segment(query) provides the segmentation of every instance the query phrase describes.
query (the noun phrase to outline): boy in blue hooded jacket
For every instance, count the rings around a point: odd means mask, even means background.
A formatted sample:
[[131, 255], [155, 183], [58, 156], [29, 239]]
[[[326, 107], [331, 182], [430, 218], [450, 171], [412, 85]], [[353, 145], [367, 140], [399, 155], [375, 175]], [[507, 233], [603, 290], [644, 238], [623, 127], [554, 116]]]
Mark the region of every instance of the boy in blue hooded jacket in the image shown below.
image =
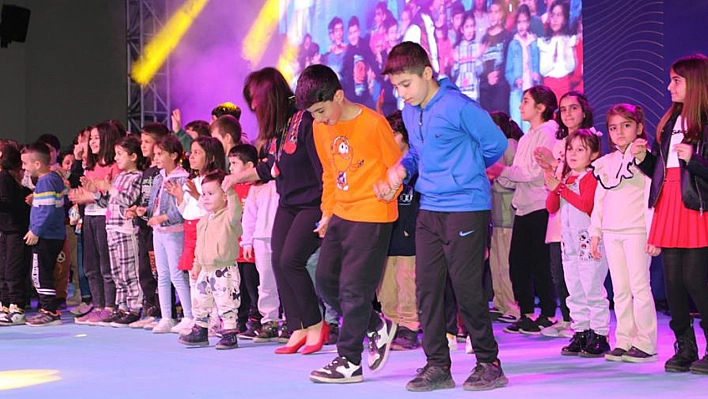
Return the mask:
[[399, 164], [389, 169], [389, 179], [378, 183], [374, 188], [380, 199], [388, 199], [403, 182], [418, 173], [415, 189], [421, 194], [420, 207], [416, 231], [416, 284], [420, 318], [424, 333], [423, 346], [428, 363], [406, 387], [411, 391], [425, 391], [455, 387], [450, 371], [451, 362], [445, 332], [444, 294], [446, 278], [450, 275], [462, 318], [471, 337], [478, 364], [462, 387], [466, 390], [483, 390], [501, 387], [508, 382], [500, 366], [497, 343], [494, 337], [483, 285], [484, 262], [491, 205], [490, 184], [485, 172], [505, 152], [507, 140], [486, 111], [476, 102], [463, 95], [449, 79], [435, 80], [428, 55], [419, 44], [405, 42], [393, 47], [383, 70], [406, 103], [403, 113], [403, 120], [409, 133], [410, 149]]

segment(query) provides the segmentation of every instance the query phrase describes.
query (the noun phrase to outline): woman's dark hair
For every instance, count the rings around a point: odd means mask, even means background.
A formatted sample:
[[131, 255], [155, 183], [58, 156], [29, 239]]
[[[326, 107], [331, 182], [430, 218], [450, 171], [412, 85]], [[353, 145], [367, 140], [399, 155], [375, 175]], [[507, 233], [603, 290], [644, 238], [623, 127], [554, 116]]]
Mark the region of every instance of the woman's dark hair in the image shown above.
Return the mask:
[[594, 114], [587, 98], [584, 94], [577, 91], [569, 91], [561, 96], [558, 102], [558, 110], [556, 113], [555, 119], [559, 126], [559, 129], [556, 136], [557, 139], [562, 139], [568, 136], [569, 132], [568, 128], [561, 119], [561, 104], [566, 97], [575, 97], [580, 105], [584, 116], [580, 126], [580, 128], [588, 129], [593, 127], [594, 119]]
[[542, 118], [545, 122], [552, 119], [557, 108], [558, 103], [554, 93], [548, 86], [538, 85], [525, 90], [523, 94], [529, 94], [533, 99], [536, 104], [541, 104], [545, 106], [545, 109], [542, 114]]
[[115, 120], [107, 120], [109, 121], [102, 122], [93, 127], [92, 130], [96, 129], [99, 135], [99, 153], [94, 155], [89, 148], [88, 152], [86, 170], [93, 170], [96, 165], [105, 166], [112, 165], [114, 162], [115, 152], [114, 147], [119, 140], [126, 135], [126, 131], [122, 124]]
[[511, 119], [508, 114], [500, 111], [497, 111], [490, 113], [492, 119], [505, 135], [509, 139], [517, 140], [518, 142], [523, 135], [522, 131], [516, 122]]
[[[280, 71], [271, 67], [267, 67], [248, 74], [244, 84], [243, 95], [248, 105], [256, 114], [259, 127], [258, 140], [264, 142], [276, 137], [287, 127], [288, 121], [294, 110], [294, 94]], [[255, 101], [256, 108], [252, 107]]]
[[208, 122], [201, 120], [190, 121], [185, 127], [185, 130], [191, 130], [196, 131], [199, 137], [208, 136], [210, 137], [210, 126]]

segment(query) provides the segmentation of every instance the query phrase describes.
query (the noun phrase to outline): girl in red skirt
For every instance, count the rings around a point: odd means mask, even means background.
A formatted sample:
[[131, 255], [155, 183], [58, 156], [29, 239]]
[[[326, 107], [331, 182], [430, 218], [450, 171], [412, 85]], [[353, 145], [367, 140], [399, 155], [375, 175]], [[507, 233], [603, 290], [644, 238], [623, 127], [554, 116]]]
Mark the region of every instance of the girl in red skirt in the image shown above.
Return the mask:
[[708, 374], [708, 355], [699, 360], [696, 340], [689, 309], [689, 298], [694, 302], [701, 315], [701, 326], [708, 338], [708, 214], [702, 213], [708, 206], [708, 112], [708, 58], [700, 53], [676, 61], [671, 68], [669, 89], [673, 104], [658, 124], [656, 140], [648, 153], [646, 140], [637, 140], [633, 149], [639, 168], [652, 179], [649, 207], [655, 207], [655, 214], [647, 243], [661, 248], [668, 305], [672, 318], [670, 326], [676, 336], [675, 355], [665, 363], [665, 371], [670, 372], [692, 372], [698, 374]]

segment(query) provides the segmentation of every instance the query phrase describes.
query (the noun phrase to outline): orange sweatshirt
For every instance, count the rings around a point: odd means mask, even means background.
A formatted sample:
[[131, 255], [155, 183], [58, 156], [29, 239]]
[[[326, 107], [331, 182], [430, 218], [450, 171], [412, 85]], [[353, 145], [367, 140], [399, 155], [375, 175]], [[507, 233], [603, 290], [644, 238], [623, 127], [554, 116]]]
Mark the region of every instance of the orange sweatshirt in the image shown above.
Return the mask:
[[360, 105], [361, 113], [350, 121], [340, 121], [333, 126], [317, 123], [313, 124], [316, 148], [323, 167], [323, 191], [321, 208], [324, 216], [336, 215], [345, 220], [357, 222], [393, 222], [398, 218], [397, 201], [385, 202], [378, 200], [373, 189], [375, 183], [386, 177], [387, 169], [397, 163], [401, 157], [401, 152], [393, 137], [393, 133], [386, 119], [369, 108]]

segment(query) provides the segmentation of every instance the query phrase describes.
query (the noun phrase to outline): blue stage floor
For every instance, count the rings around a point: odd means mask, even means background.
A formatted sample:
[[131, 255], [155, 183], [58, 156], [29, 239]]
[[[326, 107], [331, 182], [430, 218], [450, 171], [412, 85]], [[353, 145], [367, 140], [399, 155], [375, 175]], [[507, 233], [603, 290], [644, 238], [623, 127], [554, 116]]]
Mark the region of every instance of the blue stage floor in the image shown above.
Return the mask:
[[[673, 340], [666, 316], [659, 315], [659, 362], [646, 364], [613, 363], [604, 360], [559, 356], [560, 349], [568, 340], [507, 334], [501, 331], [504, 325], [495, 323], [495, 332], [500, 344], [500, 357], [510, 382], [507, 387], [487, 392], [466, 392], [460, 387], [475, 364], [475, 356], [464, 354], [464, 344], [459, 344], [459, 351], [453, 353], [453, 376], [457, 384], [455, 389], [420, 394], [407, 392], [404, 385], [425, 362], [422, 350], [392, 353], [384, 369], [375, 374], [364, 370], [365, 383], [336, 386], [310, 383], [309, 372], [326, 364], [335, 356], [333, 346], [327, 346], [325, 351], [311, 355], [273, 355], [276, 344], [257, 344], [242, 340], [238, 350], [216, 351], [213, 347], [188, 349], [178, 343], [176, 334], [155, 335], [147, 331], [74, 325], [66, 315], [62, 326], [35, 328], [25, 326], [0, 328], [0, 397], [14, 398], [210, 398], [305, 398], [358, 399], [411, 397], [520, 398], [550, 399], [555, 398], [590, 398], [601, 399], [624, 398], [708, 398], [708, 377], [689, 374], [668, 374], [663, 371], [663, 362], [673, 354]], [[702, 331], [697, 330], [700, 354], [706, 353]]]

